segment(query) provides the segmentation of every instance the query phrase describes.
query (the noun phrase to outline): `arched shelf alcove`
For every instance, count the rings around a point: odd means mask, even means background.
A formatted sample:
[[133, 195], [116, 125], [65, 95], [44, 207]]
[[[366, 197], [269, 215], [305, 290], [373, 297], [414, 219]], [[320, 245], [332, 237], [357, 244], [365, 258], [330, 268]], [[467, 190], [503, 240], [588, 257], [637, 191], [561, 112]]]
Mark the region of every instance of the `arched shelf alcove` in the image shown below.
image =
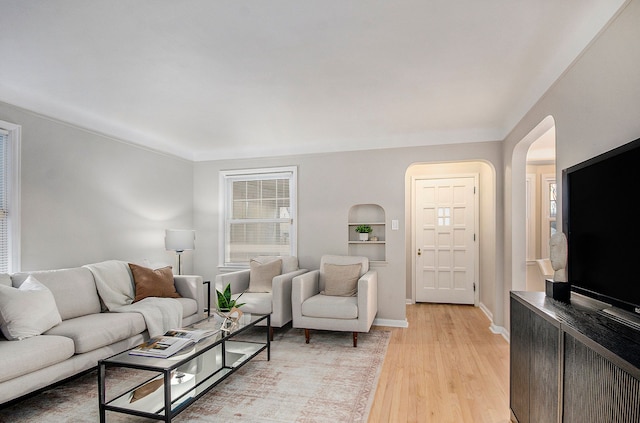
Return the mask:
[[[384, 209], [380, 206], [376, 204], [358, 204], [352, 206], [349, 211], [348, 220], [348, 254], [356, 256], [365, 256], [372, 262], [386, 262], [386, 214]], [[359, 235], [355, 230], [358, 225], [370, 225], [373, 231], [370, 234], [369, 240], [365, 241], [359, 241]]]

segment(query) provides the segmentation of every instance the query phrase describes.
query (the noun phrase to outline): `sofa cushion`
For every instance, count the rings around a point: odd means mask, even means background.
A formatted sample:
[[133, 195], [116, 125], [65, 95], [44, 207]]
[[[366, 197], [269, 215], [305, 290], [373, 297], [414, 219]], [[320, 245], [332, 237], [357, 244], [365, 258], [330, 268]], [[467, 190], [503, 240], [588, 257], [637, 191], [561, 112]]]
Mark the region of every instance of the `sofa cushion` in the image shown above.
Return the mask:
[[73, 341], [67, 337], [56, 336], [40, 335], [23, 340], [19, 342], [0, 340], [0, 370], [0, 383], [14, 378], [49, 366], [63, 361], [74, 355], [74, 348]]
[[86, 268], [80, 267], [76, 268], [42, 271], [38, 271], [27, 273], [17, 273], [12, 275], [13, 286], [18, 287], [31, 274], [35, 277], [52, 292], [55, 299], [60, 316], [64, 320], [76, 317], [101, 312], [100, 302], [92, 273]]
[[322, 294], [332, 296], [353, 296], [357, 295], [357, 286], [360, 273], [362, 267], [360, 263], [347, 265], [340, 265], [325, 263], [323, 267], [325, 279], [325, 289], [320, 293]]
[[321, 295], [316, 295], [303, 302], [301, 309], [302, 315], [308, 317], [338, 319], [358, 319], [358, 314], [357, 297], [341, 297]]
[[75, 353], [79, 354], [91, 351], [101, 347], [106, 346], [125, 339], [143, 332], [146, 328], [145, 322], [143, 316], [139, 313], [111, 313], [107, 312], [88, 315], [64, 321], [44, 334], [49, 335], [56, 335], [68, 337], [73, 340]]
[[191, 298], [187, 298], [181, 297], [183, 298], [176, 298], [177, 301], [182, 305], [182, 309], [183, 313], [182, 314], [183, 318], [186, 317], [192, 316], [192, 315], [197, 313], [198, 311], [198, 306], [197, 301]]
[[62, 321], [56, 306], [56, 302], [50, 290], [30, 275], [18, 288], [8, 287], [0, 284], [0, 327], [5, 337], [10, 340], [20, 340], [39, 335]]
[[131, 263], [128, 264], [132, 272], [135, 286], [135, 296], [134, 303], [148, 297], [154, 297], [177, 298], [181, 297], [177, 292], [174, 283], [172, 270], [170, 266], [158, 269], [151, 269]]
[[[272, 293], [255, 293], [245, 292], [240, 299], [240, 302], [245, 304], [240, 307], [241, 311], [249, 313], [264, 314], [272, 313]], [[232, 295], [232, 299], [238, 298], [240, 294]]]
[[267, 293], [272, 292], [272, 286], [273, 278], [281, 274], [282, 264], [282, 260], [278, 259], [264, 264], [259, 263], [255, 260], [250, 260], [250, 268], [249, 287], [247, 292], [260, 293], [258, 292]]

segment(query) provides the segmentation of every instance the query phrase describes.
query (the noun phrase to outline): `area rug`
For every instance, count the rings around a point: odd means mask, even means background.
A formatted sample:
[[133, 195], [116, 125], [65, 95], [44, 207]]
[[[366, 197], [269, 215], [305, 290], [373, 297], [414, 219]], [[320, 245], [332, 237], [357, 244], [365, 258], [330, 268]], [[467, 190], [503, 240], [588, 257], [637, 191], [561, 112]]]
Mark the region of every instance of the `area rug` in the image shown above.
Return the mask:
[[[174, 422], [293, 422], [317, 423], [342, 422], [366, 422], [371, 407], [391, 332], [375, 330], [358, 336], [358, 348], [353, 348], [351, 333], [311, 331], [311, 343], [305, 344], [303, 331], [299, 329], [286, 328], [275, 331], [275, 338], [271, 348], [271, 360], [267, 361], [264, 351], [176, 417]], [[42, 422], [99, 422], [96, 371], [27, 399], [0, 411], [0, 423]], [[110, 378], [114, 389], [130, 380], [130, 369], [113, 369]], [[149, 422], [154, 420], [108, 412], [106, 422]]]

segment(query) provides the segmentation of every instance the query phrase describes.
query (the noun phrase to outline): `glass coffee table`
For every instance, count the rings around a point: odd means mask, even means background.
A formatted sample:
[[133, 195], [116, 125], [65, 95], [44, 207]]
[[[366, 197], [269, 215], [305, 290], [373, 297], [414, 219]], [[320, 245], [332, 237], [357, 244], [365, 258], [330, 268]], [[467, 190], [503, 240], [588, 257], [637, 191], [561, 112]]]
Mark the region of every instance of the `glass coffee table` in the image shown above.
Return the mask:
[[[247, 314], [242, 315], [235, 325], [230, 327], [226, 326], [214, 335], [204, 338], [196, 344], [168, 358], [161, 358], [133, 355], [129, 354], [129, 350], [99, 361], [98, 366], [98, 385], [100, 422], [105, 422], [107, 411], [117, 412], [170, 422], [177, 415], [260, 353], [266, 349], [268, 362], [270, 358], [270, 315]], [[110, 368], [127, 368], [136, 370], [136, 381], [129, 386], [122, 388], [114, 395], [107, 390]], [[267, 321], [264, 341], [236, 339], [237, 336], [263, 321]], [[222, 324], [229, 322], [217, 315], [213, 315], [188, 327], [202, 329], [221, 329]]]

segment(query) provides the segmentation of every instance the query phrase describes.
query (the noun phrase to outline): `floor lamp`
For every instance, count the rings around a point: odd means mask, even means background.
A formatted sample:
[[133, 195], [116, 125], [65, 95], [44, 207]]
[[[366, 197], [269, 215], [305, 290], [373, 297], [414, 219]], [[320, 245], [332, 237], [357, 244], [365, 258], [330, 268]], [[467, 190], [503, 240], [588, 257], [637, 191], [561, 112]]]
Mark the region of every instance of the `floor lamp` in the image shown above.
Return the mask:
[[195, 250], [195, 230], [185, 230], [165, 229], [165, 249], [171, 251], [175, 251], [178, 257], [178, 274], [182, 275], [181, 258], [181, 254], [186, 250]]

